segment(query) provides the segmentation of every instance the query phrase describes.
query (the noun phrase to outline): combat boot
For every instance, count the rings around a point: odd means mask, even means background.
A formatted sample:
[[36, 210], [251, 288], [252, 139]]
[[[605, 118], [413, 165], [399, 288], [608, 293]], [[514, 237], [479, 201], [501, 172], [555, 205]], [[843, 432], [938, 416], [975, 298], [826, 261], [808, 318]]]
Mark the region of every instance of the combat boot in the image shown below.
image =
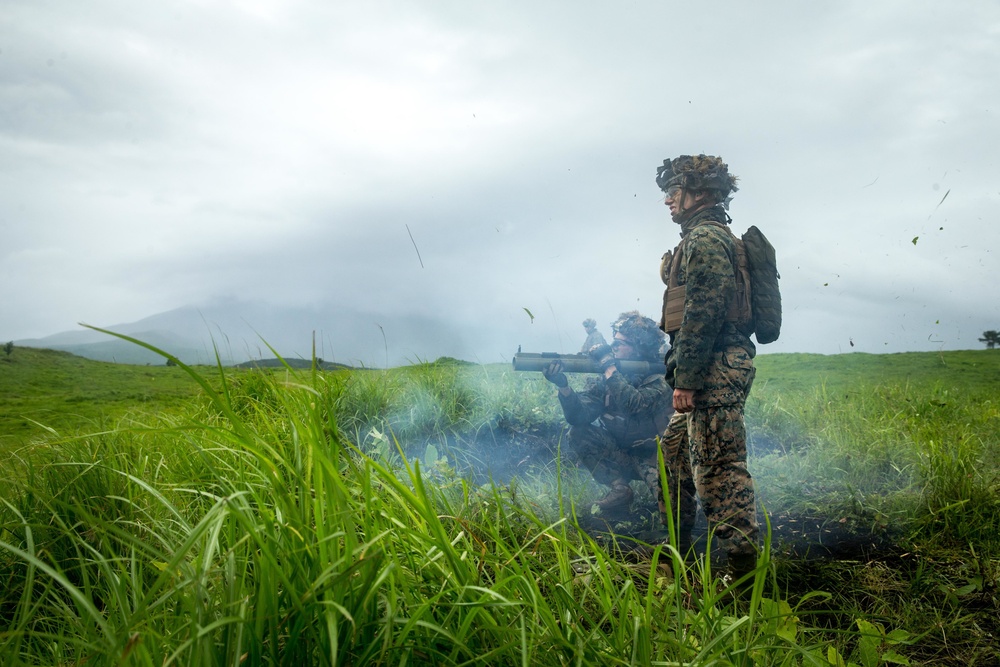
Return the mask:
[[634, 496], [634, 492], [628, 484], [623, 481], [616, 481], [612, 483], [610, 491], [601, 499], [595, 503], [600, 509], [602, 514], [618, 515], [628, 513]]

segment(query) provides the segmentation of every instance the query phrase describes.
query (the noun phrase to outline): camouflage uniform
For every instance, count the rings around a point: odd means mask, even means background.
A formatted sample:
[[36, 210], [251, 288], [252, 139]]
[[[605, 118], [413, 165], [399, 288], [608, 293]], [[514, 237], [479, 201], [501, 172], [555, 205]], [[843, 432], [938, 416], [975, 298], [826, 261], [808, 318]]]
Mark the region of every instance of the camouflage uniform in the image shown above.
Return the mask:
[[683, 486], [687, 474], [685, 450], [689, 447], [690, 473], [710, 526], [731, 556], [754, 554], [758, 530], [752, 478], [746, 466], [746, 436], [743, 410], [755, 373], [753, 362], [756, 348], [737, 323], [726, 320], [727, 306], [735, 287], [735, 243], [729, 230], [721, 226], [730, 220], [723, 207], [719, 204], [698, 212], [682, 223], [682, 240], [670, 261], [677, 263], [671, 272], [677, 283], [669, 287], [685, 286], [683, 321], [678, 330], [669, 332], [671, 347], [666, 360], [668, 377], [673, 388], [694, 390], [694, 410], [686, 415], [688, 444], [676, 431], [664, 441], [676, 450], [676, 478], [670, 484]]
[[674, 524], [681, 538], [681, 542], [689, 542], [697, 514], [697, 492], [691, 467], [688, 433], [688, 415], [676, 411], [672, 416], [668, 426], [661, 438], [661, 443], [669, 489], [670, 507], [666, 508], [662, 494], [658, 496], [664, 524], [668, 525], [666, 515], [668, 511], [672, 512]]
[[607, 344], [603, 335], [596, 328], [590, 331], [589, 331], [580, 351], [582, 353], [586, 353], [594, 347], [598, 345]]
[[593, 474], [594, 480], [609, 486], [616, 480], [641, 480], [647, 484], [655, 497], [660, 497], [657, 460], [656, 439], [665, 429], [672, 413], [671, 393], [663, 376], [629, 377], [619, 372], [606, 379], [602, 377], [590, 382], [584, 391], [558, 395], [565, 417], [570, 425], [569, 442], [572, 455]]

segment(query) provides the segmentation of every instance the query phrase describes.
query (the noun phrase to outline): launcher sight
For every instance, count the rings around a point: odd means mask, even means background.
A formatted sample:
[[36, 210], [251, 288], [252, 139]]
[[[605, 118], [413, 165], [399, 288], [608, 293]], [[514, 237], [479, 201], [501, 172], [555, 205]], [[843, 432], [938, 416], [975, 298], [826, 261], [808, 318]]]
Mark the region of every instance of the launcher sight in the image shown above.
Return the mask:
[[[551, 352], [535, 353], [527, 353], [518, 351], [513, 357], [513, 370], [518, 371], [541, 371], [545, 369], [552, 363], [557, 361], [562, 364], [564, 373], [591, 373], [598, 374], [602, 372], [596, 361], [584, 354], [563, 354]], [[617, 360], [617, 366], [621, 372], [630, 375], [665, 375], [666, 369], [664, 364], [657, 362], [626, 360]]]

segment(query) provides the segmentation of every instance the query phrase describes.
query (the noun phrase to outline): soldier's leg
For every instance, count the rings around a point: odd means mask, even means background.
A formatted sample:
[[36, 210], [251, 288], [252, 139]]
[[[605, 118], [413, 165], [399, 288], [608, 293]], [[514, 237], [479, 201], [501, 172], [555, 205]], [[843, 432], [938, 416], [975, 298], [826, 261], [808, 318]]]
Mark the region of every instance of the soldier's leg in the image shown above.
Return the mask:
[[633, 478], [633, 463], [622, 451], [618, 444], [605, 430], [592, 425], [575, 426], [570, 429], [569, 438], [571, 450], [581, 465], [589, 470], [597, 482], [611, 487], [609, 493], [597, 503], [603, 510], [626, 510], [633, 499], [632, 489], [628, 485], [628, 481]]
[[667, 524], [666, 512], [672, 512], [680, 534], [689, 536], [695, 523], [697, 510], [696, 489], [691, 464], [688, 430], [688, 419], [686, 414], [674, 413], [661, 439], [660, 445], [663, 452], [664, 465], [668, 479], [669, 488], [670, 508], [667, 508], [663, 494], [658, 495], [663, 523]]
[[649, 489], [653, 499], [657, 500], [661, 513], [663, 507], [662, 494], [660, 486], [658, 463], [655, 442], [653, 446], [643, 446], [639, 448], [635, 457], [634, 465], [637, 478], [644, 482]]
[[690, 416], [690, 432], [695, 484], [710, 526], [715, 532], [715, 536], [724, 541], [725, 549], [731, 558], [756, 554], [757, 527], [753, 482], [746, 464], [746, 440], [742, 405], [734, 405], [696, 409]]
[[635, 445], [632, 450], [633, 466], [636, 478], [644, 483], [649, 491], [653, 500], [657, 503], [658, 513], [662, 516], [664, 507], [663, 494], [661, 487], [659, 472], [658, 455], [659, 437]]
[[617, 446], [604, 429], [589, 424], [584, 426], [572, 426], [569, 431], [569, 443], [572, 456], [578, 463], [590, 471], [596, 481], [602, 484], [610, 486], [613, 481], [624, 476], [616, 460], [608, 454]]

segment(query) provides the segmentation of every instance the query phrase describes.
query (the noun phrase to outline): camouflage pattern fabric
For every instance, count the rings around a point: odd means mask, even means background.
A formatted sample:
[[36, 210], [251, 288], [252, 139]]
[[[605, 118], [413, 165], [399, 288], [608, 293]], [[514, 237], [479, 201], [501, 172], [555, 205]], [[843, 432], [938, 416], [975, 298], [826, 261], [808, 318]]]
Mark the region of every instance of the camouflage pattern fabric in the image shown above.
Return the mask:
[[672, 387], [697, 390], [703, 387], [708, 377], [715, 352], [733, 346], [744, 347], [751, 360], [757, 351], [749, 337], [738, 329], [735, 323], [726, 321], [727, 305], [735, 289], [736, 280], [733, 268], [736, 250], [734, 239], [728, 231], [713, 224], [703, 224], [709, 221], [728, 221], [728, 217], [721, 206], [714, 206], [696, 214], [682, 225], [683, 242], [673, 261], [680, 262], [677, 274], [678, 285], [687, 285], [681, 329], [671, 334], [671, 347], [667, 357], [667, 367], [672, 370]]
[[676, 158], [664, 160], [663, 165], [657, 168], [656, 184], [665, 192], [671, 186], [675, 185], [692, 190], [708, 190], [714, 192], [721, 203], [739, 190], [737, 185], [738, 177], [729, 173], [727, 164], [719, 157], [700, 154], [696, 156], [682, 155]]
[[[691, 476], [710, 527], [732, 557], [755, 553], [757, 532], [753, 481], [746, 464], [746, 436], [743, 409], [755, 375], [753, 360], [756, 350], [748, 335], [726, 320], [727, 303], [735, 287], [734, 262], [735, 246], [732, 234], [709, 221], [729, 222], [728, 216], [720, 204], [699, 212], [681, 224], [682, 243], [673, 260], [681, 262], [677, 273], [678, 284], [686, 285], [683, 320], [679, 330], [671, 334], [671, 347], [666, 360], [673, 388], [694, 390], [694, 410], [686, 415]], [[673, 458], [682, 468], [685, 457], [681, 453]], [[684, 480], [687, 471], [677, 471], [678, 481]], [[666, 456], [670, 438], [665, 436], [663, 444]], [[682, 443], [673, 446], [682, 451]]]
[[586, 353], [595, 346], [603, 344], [607, 344], [605, 338], [596, 328], [594, 331], [588, 334], [580, 350], [581, 353]]
[[742, 457], [735, 446], [744, 436], [741, 407], [725, 406], [695, 412], [689, 417], [692, 442], [700, 444], [691, 451], [694, 459], [704, 458], [703, 462], [693, 464], [696, 487], [703, 504], [710, 528], [714, 528], [716, 538], [725, 541], [725, 550], [731, 554], [752, 554], [756, 552], [757, 527], [752, 477], [747, 468], [744, 447]]
[[569, 455], [590, 471], [598, 482], [607, 485], [616, 480], [643, 480], [654, 494], [659, 497], [656, 442], [668, 423], [673, 411], [671, 393], [662, 375], [631, 377], [616, 372], [609, 379], [600, 378], [592, 381], [584, 391], [558, 396], [565, 416], [571, 426], [569, 438]]
[[[741, 348], [732, 348], [717, 355], [719, 377], [712, 377], [714, 385], [734, 387], [737, 393], [731, 396], [732, 404], [698, 408], [688, 414], [675, 413], [661, 441], [666, 469], [670, 482], [671, 507], [660, 510], [674, 512], [679, 532], [689, 532], [695, 521], [697, 507], [694, 494], [700, 499], [710, 528], [729, 554], [754, 554], [758, 530], [752, 477], [746, 465], [746, 437], [743, 408], [746, 394], [752, 384], [754, 369]], [[722, 363], [727, 358], [747, 361], [742, 367], [733, 368]]]
[[694, 401], [696, 407], [742, 405], [748, 395], [756, 373], [752, 358], [745, 348], [737, 346], [731, 346], [713, 354], [709, 371], [700, 389], [695, 392]]
[[632, 481], [641, 480], [650, 485], [650, 490], [658, 495], [659, 483], [656, 475], [657, 457], [655, 440], [648, 440], [631, 446], [621, 443], [605, 429], [593, 424], [571, 427], [569, 434], [571, 456], [581, 465], [589, 470], [597, 482], [609, 486], [616, 480]]
[[688, 433], [688, 419], [686, 414], [674, 413], [666, 430], [661, 439], [661, 447], [663, 451], [664, 465], [668, 480], [670, 504], [667, 508], [663, 495], [658, 496], [662, 521], [667, 526], [667, 513], [672, 513], [675, 524], [679, 533], [689, 535], [696, 521], [697, 509], [696, 487], [692, 469]]

